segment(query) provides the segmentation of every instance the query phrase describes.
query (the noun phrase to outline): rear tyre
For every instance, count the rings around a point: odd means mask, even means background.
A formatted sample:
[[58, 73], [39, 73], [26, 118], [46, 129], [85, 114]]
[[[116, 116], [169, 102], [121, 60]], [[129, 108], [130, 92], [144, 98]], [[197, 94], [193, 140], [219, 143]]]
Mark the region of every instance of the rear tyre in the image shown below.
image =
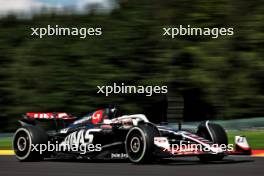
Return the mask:
[[[205, 123], [203, 123], [199, 125], [197, 133], [200, 136], [206, 139], [211, 141], [215, 144], [222, 145], [220, 144], [225, 144], [226, 147], [228, 144], [228, 140], [227, 135], [223, 127], [217, 124], [209, 123], [208, 122], [208, 127], [210, 131], [210, 134], [206, 127]], [[218, 161], [222, 160], [225, 156], [224, 154], [208, 154], [204, 155], [199, 155], [198, 157], [201, 161], [205, 162], [214, 161]]]
[[143, 124], [136, 127], [131, 128], [126, 137], [125, 146], [126, 152], [130, 161], [134, 163], [148, 163], [152, 161], [156, 158], [155, 157], [153, 153], [155, 149], [154, 142], [154, 137], [158, 137], [159, 133], [158, 129], [154, 126], [152, 126], [147, 124]]
[[13, 148], [17, 159], [21, 161], [35, 161], [42, 160], [45, 154], [45, 153], [40, 154], [40, 152], [38, 151], [33, 150], [32, 151], [33, 147], [32, 145], [43, 144], [47, 144], [48, 140], [48, 137], [46, 133], [41, 128], [33, 126], [26, 126], [18, 129], [15, 133], [13, 141]]

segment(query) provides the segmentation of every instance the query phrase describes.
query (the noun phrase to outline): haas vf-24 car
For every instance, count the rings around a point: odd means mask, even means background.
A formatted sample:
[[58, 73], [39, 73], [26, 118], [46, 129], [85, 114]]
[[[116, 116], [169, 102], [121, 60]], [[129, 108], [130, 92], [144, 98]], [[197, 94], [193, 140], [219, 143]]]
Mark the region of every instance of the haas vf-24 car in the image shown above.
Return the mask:
[[[164, 125], [154, 124], [149, 121], [146, 116], [142, 114], [124, 115], [117, 115], [115, 107], [98, 110], [83, 117], [79, 118], [74, 117], [66, 113], [28, 113], [19, 121], [21, 125], [15, 133], [13, 141], [13, 146], [15, 154], [18, 160], [23, 161], [32, 161], [41, 160], [47, 158], [56, 158], [64, 156], [68, 156], [76, 158], [93, 159], [128, 159], [134, 163], [143, 163], [155, 161], [155, 159], [180, 157], [181, 156], [196, 156], [203, 161], [213, 161], [222, 160], [225, 156], [230, 155], [251, 154], [251, 150], [244, 136], [236, 136], [234, 148], [229, 144], [225, 130], [219, 125], [207, 121], [200, 124], [195, 131], [191, 131], [178, 128], [173, 128], [171, 124]], [[47, 130], [42, 124], [43, 121], [53, 126], [55, 127]], [[52, 150], [48, 150], [49, 145], [53, 145]], [[58, 146], [64, 146], [62, 150], [58, 150]], [[74, 151], [71, 146], [75, 146]], [[87, 147], [85, 151], [83, 147]]]

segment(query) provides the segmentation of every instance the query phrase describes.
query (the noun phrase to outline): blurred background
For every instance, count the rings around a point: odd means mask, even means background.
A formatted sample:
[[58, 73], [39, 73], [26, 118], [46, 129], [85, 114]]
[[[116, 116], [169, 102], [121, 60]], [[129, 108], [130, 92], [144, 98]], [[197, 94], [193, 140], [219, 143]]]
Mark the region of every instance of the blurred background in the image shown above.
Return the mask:
[[[248, 119], [255, 117], [264, 117], [264, 13], [264, 4], [262, 0], [249, 1], [243, 0], [203, 0], [199, 1], [183, 0], [142, 0], [138, 1], [118, 0], [78, 0], [74, 1], [64, 0], [0, 0], [0, 132], [13, 132], [17, 127], [17, 121], [25, 112], [69, 112], [78, 116], [82, 115], [113, 103], [118, 105], [125, 114], [138, 113], [145, 113], [153, 122], [164, 121], [174, 122], [181, 121], [199, 121], [207, 119], [215, 120]], [[111, 85], [115, 82], [130, 85], [167, 85], [169, 93], [165, 96], [156, 96], [148, 97], [133, 94], [129, 95], [114, 94], [108, 97], [101, 94], [96, 94], [98, 85]], [[103, 35], [84, 39], [66, 36], [37, 38], [30, 35], [32, 27], [47, 27], [47, 25], [67, 27], [102, 27]], [[209, 28], [220, 27], [234, 27], [234, 36], [221, 36], [216, 39], [206, 36], [180, 36], [173, 39], [163, 37], [163, 27], [177, 27], [181, 25], [187, 26], [189, 24], [194, 27]]]

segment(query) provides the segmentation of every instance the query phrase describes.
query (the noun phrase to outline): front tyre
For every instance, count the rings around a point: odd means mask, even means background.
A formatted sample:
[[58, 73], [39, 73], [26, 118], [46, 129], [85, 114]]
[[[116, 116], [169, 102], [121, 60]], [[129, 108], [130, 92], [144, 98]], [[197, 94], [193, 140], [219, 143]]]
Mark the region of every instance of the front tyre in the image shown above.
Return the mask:
[[155, 148], [154, 143], [154, 137], [158, 137], [159, 135], [158, 129], [154, 126], [151, 126], [147, 124], [143, 124], [136, 127], [131, 128], [126, 137], [125, 146], [126, 152], [130, 161], [134, 163], [147, 163], [153, 161], [154, 157], [153, 153]]
[[[202, 137], [213, 142], [214, 144], [218, 144], [219, 145], [224, 144], [226, 147], [228, 144], [228, 138], [226, 133], [223, 127], [217, 124], [211, 123], [206, 122], [199, 125], [198, 129], [197, 134]], [[223, 159], [225, 156], [225, 154], [221, 154], [223, 153], [219, 154], [213, 154], [199, 155], [198, 158], [203, 162], [215, 161], [219, 161]]]
[[39, 151], [32, 151], [33, 145], [42, 144], [46, 144], [48, 140], [48, 138], [45, 132], [41, 129], [37, 127], [33, 126], [25, 126], [27, 127], [22, 127], [18, 129], [15, 133], [13, 141], [13, 148], [17, 159], [21, 161], [35, 161], [43, 159], [44, 154], [40, 154]]

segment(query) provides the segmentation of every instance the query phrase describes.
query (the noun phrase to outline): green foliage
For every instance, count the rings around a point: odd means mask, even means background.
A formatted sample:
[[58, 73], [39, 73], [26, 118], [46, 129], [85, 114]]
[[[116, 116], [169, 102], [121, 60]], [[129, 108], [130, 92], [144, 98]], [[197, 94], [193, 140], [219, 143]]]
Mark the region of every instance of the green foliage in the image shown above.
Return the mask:
[[[18, 20], [12, 16], [0, 19], [0, 105], [0, 122], [3, 129], [11, 129], [15, 126], [6, 126], [14, 123], [22, 113], [29, 111], [64, 111], [76, 113], [91, 111], [99, 107], [113, 102], [121, 104], [127, 112], [142, 112], [147, 105], [143, 103], [139, 106], [137, 102], [141, 98], [122, 95], [114, 95], [107, 97], [96, 94], [97, 85], [106, 85], [115, 82], [121, 82], [138, 85], [170, 85], [175, 86], [181, 96], [185, 90], [200, 89], [202, 100], [214, 108], [215, 112], [213, 117], [226, 118], [255, 116], [264, 115], [263, 106], [264, 102], [263, 85], [264, 65], [263, 54], [264, 34], [263, 30], [264, 26], [264, 5], [259, 1], [216, 0], [212, 1], [207, 0], [194, 2], [188, 0], [154, 1], [143, 0], [138, 2], [128, 1], [120, 1], [120, 8], [107, 15], [88, 14], [84, 15], [64, 15], [46, 14], [35, 16], [31, 19]], [[75, 26], [80, 27], [102, 27], [103, 35], [99, 37], [89, 37], [85, 39], [79, 39], [75, 37], [47, 37], [40, 39], [31, 36], [30, 27], [41, 27], [55, 24], [67, 27]], [[234, 36], [214, 38], [207, 37], [178, 37], [172, 40], [162, 37], [162, 28], [166, 26], [190, 25], [197, 27], [234, 27]]]

